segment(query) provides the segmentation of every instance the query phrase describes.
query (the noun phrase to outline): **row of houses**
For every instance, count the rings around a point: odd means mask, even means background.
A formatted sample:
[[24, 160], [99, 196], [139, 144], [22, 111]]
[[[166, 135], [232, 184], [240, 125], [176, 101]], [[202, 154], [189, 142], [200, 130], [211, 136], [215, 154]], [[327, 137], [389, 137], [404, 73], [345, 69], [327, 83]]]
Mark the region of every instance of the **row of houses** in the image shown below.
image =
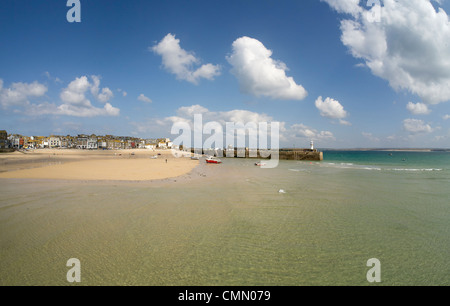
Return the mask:
[[81, 134], [76, 136], [60, 136], [52, 135], [48, 137], [42, 136], [25, 136], [16, 134], [8, 135], [6, 131], [0, 131], [0, 148], [30, 149], [47, 148], [71, 148], [87, 150], [94, 150], [101, 149], [105, 150], [136, 149], [170, 149], [175, 148], [169, 138], [151, 139], [144, 139], [132, 137], [125, 137], [109, 135], [104, 136], [88, 135]]

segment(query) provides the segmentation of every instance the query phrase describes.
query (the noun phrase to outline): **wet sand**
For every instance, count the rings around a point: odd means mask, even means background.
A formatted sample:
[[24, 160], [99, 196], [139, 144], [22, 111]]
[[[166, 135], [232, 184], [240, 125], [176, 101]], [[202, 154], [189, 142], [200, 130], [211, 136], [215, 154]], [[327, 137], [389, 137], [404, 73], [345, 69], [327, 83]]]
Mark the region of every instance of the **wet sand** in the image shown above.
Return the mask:
[[[200, 163], [187, 157], [175, 158], [171, 150], [152, 151], [148, 150], [107, 150], [103, 151], [93, 150], [54, 150], [44, 149], [42, 150], [35, 150], [25, 153], [15, 152], [0, 155], [0, 178], [29, 179], [73, 180], [94, 181], [145, 181], [158, 180], [182, 176], [190, 172]], [[156, 159], [152, 158], [157, 155]]]

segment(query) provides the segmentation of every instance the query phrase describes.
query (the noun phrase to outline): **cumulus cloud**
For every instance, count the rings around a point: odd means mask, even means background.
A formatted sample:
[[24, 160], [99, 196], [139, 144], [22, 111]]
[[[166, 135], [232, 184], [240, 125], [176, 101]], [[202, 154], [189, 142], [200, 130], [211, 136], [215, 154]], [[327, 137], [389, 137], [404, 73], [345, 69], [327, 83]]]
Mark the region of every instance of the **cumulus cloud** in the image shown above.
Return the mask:
[[428, 124], [421, 120], [415, 119], [405, 119], [403, 122], [403, 126], [406, 131], [413, 135], [418, 134], [429, 133], [433, 132], [433, 128]]
[[411, 112], [411, 114], [418, 115], [423, 115], [430, 114], [431, 112], [431, 111], [426, 104], [422, 103], [415, 103], [409, 102], [407, 105], [407, 110]]
[[351, 125], [351, 123], [343, 119], [348, 116], [347, 110], [346, 112], [343, 107], [340, 103], [340, 102], [331, 98], [326, 98], [324, 101], [321, 96], [316, 99], [315, 104], [316, 108], [320, 111], [321, 116], [326, 117], [332, 119], [339, 119], [340, 124], [345, 125]]
[[443, 119], [446, 120], [450, 119], [450, 114], [449, 116], [448, 114], [444, 116]]
[[[60, 95], [63, 104], [59, 105], [54, 110], [49, 112], [54, 114], [81, 117], [108, 116], [118, 116], [121, 111], [117, 108], [113, 107], [110, 103], [106, 102], [112, 97], [112, 91], [111, 94], [109, 88], [103, 88], [101, 93], [99, 93], [99, 89], [100, 81], [99, 77], [93, 76], [91, 77], [93, 82], [91, 85], [86, 75], [81, 77], [77, 78], [69, 84], [67, 88], [63, 89]], [[86, 96], [86, 92], [90, 89], [92, 95], [100, 101], [105, 104], [103, 108], [98, 108], [92, 105], [90, 101]]]
[[[3, 80], [0, 80], [0, 104], [3, 109], [10, 107], [21, 107], [26, 110], [26, 114], [35, 116], [42, 115], [63, 115], [79, 117], [110, 116], [118, 116], [120, 112], [119, 108], [114, 107], [108, 102], [113, 96], [112, 91], [108, 88], [104, 88], [100, 89], [100, 77], [96, 76], [91, 77], [92, 83], [87, 76], [78, 77], [67, 85], [67, 87], [62, 89], [60, 95], [61, 104], [57, 104], [48, 102], [40, 103], [31, 103], [29, 99], [43, 97], [48, 90], [46, 86], [36, 81], [32, 83], [14, 83], [8, 88], [3, 88]], [[95, 99], [104, 104], [101, 108], [93, 106], [87, 95], [90, 92]]]
[[[99, 90], [99, 77], [92, 77], [92, 83], [90, 83], [87, 76], [82, 76], [70, 82], [68, 86], [61, 91], [60, 98], [63, 104], [57, 105], [49, 102], [38, 104], [31, 104], [27, 106], [28, 113], [34, 115], [45, 115], [49, 114], [54, 115], [62, 115], [78, 117], [112, 116], [117, 116], [120, 114], [120, 110], [107, 102], [109, 99], [109, 90]], [[103, 108], [99, 108], [92, 105], [92, 104], [86, 95], [89, 91], [97, 99], [104, 104]]]
[[61, 91], [60, 97], [63, 102], [67, 104], [73, 105], [86, 106], [90, 105], [90, 101], [84, 96], [91, 86], [86, 75], [76, 79], [70, 83], [66, 88]]
[[272, 59], [272, 51], [268, 49], [259, 41], [253, 38], [247, 37], [241, 37], [234, 41], [232, 45], [233, 50], [231, 55], [227, 57], [228, 62], [232, 65], [232, 72], [239, 81], [241, 92], [257, 96], [266, 96], [274, 99], [289, 100], [303, 100], [307, 95], [307, 91], [300, 85], [296, 84], [293, 78], [286, 75], [287, 67], [283, 62]]
[[185, 80], [194, 84], [198, 84], [199, 80], [203, 78], [209, 80], [213, 80], [216, 76], [220, 75], [220, 66], [211, 64], [210, 63], [203, 65], [196, 69], [193, 67], [199, 65], [200, 61], [193, 53], [185, 50], [180, 47], [180, 40], [175, 37], [175, 35], [169, 33], [156, 45], [151, 48], [151, 50], [162, 57], [162, 63], [164, 68], [171, 73], [175, 74], [178, 80]]
[[342, 13], [350, 14], [356, 17], [360, 14], [362, 10], [360, 6], [359, 5], [360, 0], [322, 0], [320, 1], [328, 3], [331, 7], [337, 11], [337, 12]]
[[92, 85], [91, 83], [91, 92], [94, 97], [99, 101], [103, 103], [107, 103], [114, 96], [112, 91], [108, 88], [107, 87], [103, 88], [102, 88], [101, 92], [99, 87], [100, 85], [100, 77], [96, 76], [91, 76], [93, 83]]
[[145, 94], [140, 94], [138, 98], [138, 100], [146, 103], [152, 103], [152, 100], [144, 95]]
[[313, 128], [307, 126], [303, 124], [295, 124], [293, 125], [292, 125], [289, 131], [295, 137], [301, 138], [305, 138], [309, 140], [335, 140], [335, 138], [332, 132], [328, 131], [319, 131]]
[[11, 84], [11, 86], [7, 88], [3, 87], [4, 82], [0, 78], [0, 104], [4, 110], [12, 106], [21, 106], [29, 104], [29, 98], [35, 98], [44, 96], [48, 89], [46, 86], [36, 81], [32, 83], [25, 83], [19, 82]]
[[200, 105], [191, 105], [193, 106], [181, 107], [177, 110], [177, 115], [181, 117], [188, 118], [193, 118], [195, 114], [213, 114], [208, 109]]
[[180, 107], [176, 112], [177, 116], [172, 117], [168, 117], [169, 121], [174, 122], [174, 119], [182, 118], [188, 120], [189, 122], [193, 122], [194, 115], [199, 114], [203, 115], [203, 121], [215, 121], [223, 125], [228, 122], [233, 122], [237, 123], [240, 122], [245, 124], [249, 122], [259, 123], [260, 122], [271, 122], [275, 120], [271, 117], [263, 113], [258, 113], [250, 111], [245, 110], [241, 110], [221, 111], [217, 112], [211, 111], [204, 107], [200, 105], [193, 105], [186, 107]]
[[440, 7], [437, 11], [429, 0], [383, 0], [383, 6], [371, 9], [379, 11], [379, 20], [368, 18], [369, 14], [365, 6], [366, 1], [328, 0], [323, 0], [338, 12], [351, 14], [351, 19], [341, 20], [342, 43], [347, 46], [354, 57], [362, 60], [364, 65], [370, 69], [373, 74], [388, 81], [391, 87], [397, 90], [405, 90], [418, 95], [426, 104], [435, 104], [450, 100], [450, 32], [450, 23], [447, 13]]

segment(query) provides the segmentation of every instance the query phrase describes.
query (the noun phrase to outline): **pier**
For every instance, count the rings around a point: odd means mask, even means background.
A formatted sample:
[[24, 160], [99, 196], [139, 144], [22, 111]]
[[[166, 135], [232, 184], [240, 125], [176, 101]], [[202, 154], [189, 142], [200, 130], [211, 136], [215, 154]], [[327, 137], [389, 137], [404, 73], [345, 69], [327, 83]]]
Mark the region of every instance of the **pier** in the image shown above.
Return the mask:
[[[226, 149], [195, 149], [191, 148], [191, 153], [209, 155], [218, 157], [233, 158], [243, 158], [266, 159], [270, 159], [270, 150], [264, 150], [244, 148]], [[313, 149], [279, 149], [278, 158], [279, 160], [318, 161], [323, 161], [323, 153], [317, 150], [312, 148]]]
[[321, 152], [315, 149], [280, 149], [279, 155], [279, 159], [282, 160], [295, 160], [316, 161], [323, 161], [323, 152]]

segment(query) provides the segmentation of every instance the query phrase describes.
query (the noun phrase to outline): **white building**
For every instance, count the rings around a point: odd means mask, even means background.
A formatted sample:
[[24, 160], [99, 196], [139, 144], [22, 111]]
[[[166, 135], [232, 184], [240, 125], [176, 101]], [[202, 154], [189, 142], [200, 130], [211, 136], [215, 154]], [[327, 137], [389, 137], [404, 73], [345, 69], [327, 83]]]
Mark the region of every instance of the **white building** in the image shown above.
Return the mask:
[[97, 149], [98, 147], [98, 143], [97, 139], [93, 138], [89, 138], [87, 141], [87, 147], [85, 148], [90, 149]]
[[50, 148], [61, 147], [61, 139], [58, 137], [50, 137], [48, 143], [48, 145]]

